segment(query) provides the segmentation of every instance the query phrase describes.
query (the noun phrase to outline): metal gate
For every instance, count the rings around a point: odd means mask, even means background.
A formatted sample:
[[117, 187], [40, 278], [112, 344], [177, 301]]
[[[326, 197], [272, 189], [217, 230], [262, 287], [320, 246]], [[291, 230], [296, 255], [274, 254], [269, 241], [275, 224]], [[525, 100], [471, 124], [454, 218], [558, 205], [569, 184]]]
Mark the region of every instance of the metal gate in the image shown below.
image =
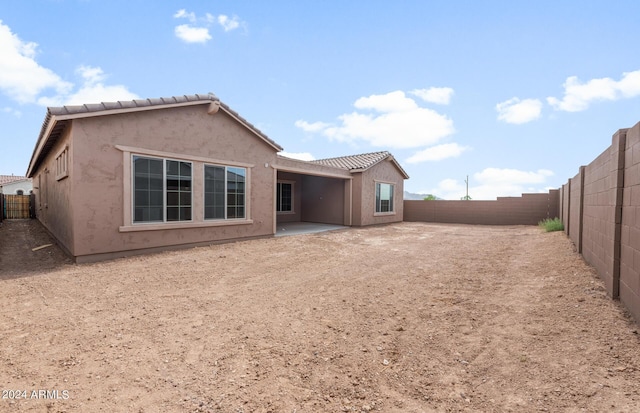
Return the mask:
[[31, 212], [30, 208], [31, 204], [31, 195], [0, 195], [4, 198], [2, 203], [2, 214], [5, 219], [29, 219], [31, 216]]

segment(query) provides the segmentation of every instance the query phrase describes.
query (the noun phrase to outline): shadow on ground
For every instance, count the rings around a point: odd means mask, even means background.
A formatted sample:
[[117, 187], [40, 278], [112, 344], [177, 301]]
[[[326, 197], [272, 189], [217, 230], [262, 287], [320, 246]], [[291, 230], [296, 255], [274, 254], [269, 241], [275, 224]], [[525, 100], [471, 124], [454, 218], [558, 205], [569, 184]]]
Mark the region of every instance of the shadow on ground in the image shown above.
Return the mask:
[[[72, 264], [72, 260], [61, 250], [39, 221], [35, 219], [28, 220], [5, 220], [0, 223], [0, 280], [10, 279], [40, 274], [63, 266]], [[48, 244], [52, 245], [33, 251], [33, 249]]]

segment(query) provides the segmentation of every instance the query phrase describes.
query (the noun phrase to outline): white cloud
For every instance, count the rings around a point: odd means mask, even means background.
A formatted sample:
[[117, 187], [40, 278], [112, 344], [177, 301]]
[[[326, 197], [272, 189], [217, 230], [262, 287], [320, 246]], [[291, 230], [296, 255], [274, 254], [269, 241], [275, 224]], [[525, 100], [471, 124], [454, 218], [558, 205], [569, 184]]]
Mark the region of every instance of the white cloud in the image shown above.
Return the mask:
[[112, 102], [122, 100], [131, 100], [139, 98], [136, 94], [128, 90], [127, 86], [119, 85], [105, 85], [104, 81], [107, 77], [101, 68], [89, 66], [81, 66], [75, 71], [83, 80], [82, 85], [79, 89], [72, 93], [50, 97], [43, 97], [38, 100], [38, 103], [48, 106], [78, 105], [83, 104], [106, 102]]
[[539, 184], [545, 182], [546, 178], [553, 176], [553, 172], [545, 169], [540, 169], [534, 172], [530, 171], [523, 171], [514, 169], [502, 168], [487, 168], [480, 172], [475, 174], [474, 173], [474, 178], [482, 184], [491, 184], [508, 183], [521, 185], [530, 184]]
[[315, 160], [315, 157], [311, 154], [307, 152], [299, 153], [293, 153], [287, 152], [281, 151], [283, 152], [279, 152], [279, 155], [290, 158], [306, 161], [310, 161]]
[[592, 79], [583, 84], [576, 76], [569, 77], [563, 85], [564, 89], [564, 95], [561, 100], [554, 97], [548, 97], [547, 101], [554, 109], [571, 112], [576, 112], [586, 110], [592, 102], [601, 101], [613, 101], [625, 98], [632, 98], [640, 95], [640, 70], [636, 71], [623, 73], [622, 78], [618, 81], [608, 78], [602, 78]]
[[421, 193], [429, 193], [434, 195], [440, 198], [448, 200], [458, 200], [465, 195], [466, 191], [465, 183], [454, 179], [445, 179], [439, 182], [436, 188], [421, 191]]
[[187, 19], [189, 23], [176, 26], [173, 31], [178, 38], [187, 43], [205, 43], [212, 39], [210, 32], [210, 28], [212, 24], [218, 24], [226, 32], [234, 30], [245, 24], [236, 16], [231, 17], [222, 14], [217, 17], [210, 13], [206, 13], [204, 17], [198, 18], [195, 13], [186, 11], [185, 9], [181, 9], [173, 15], [174, 18], [181, 19]]
[[331, 125], [323, 122], [318, 122], [310, 123], [303, 120], [298, 120], [295, 122], [295, 126], [305, 131], [306, 132], [318, 132], [329, 127]]
[[460, 156], [464, 151], [471, 149], [469, 147], [460, 145], [456, 143], [449, 143], [434, 146], [423, 150], [416, 153], [407, 159], [406, 163], [418, 163], [428, 161], [438, 161], [449, 158]]
[[194, 13], [192, 12], [188, 12], [184, 9], [181, 9], [175, 13], [173, 17], [176, 18], [184, 18], [188, 20], [193, 23], [197, 22], [196, 21], [196, 17]]
[[[487, 200], [496, 199], [497, 197], [520, 196], [524, 193], [541, 192], [547, 192], [549, 188], [545, 183], [548, 177], [553, 176], [553, 171], [542, 169], [535, 171], [523, 171], [514, 169], [502, 168], [487, 168], [482, 171], [474, 174], [469, 180], [469, 196], [474, 200]], [[453, 200], [458, 200], [466, 195], [466, 185], [464, 180], [446, 179], [438, 183], [437, 187], [423, 192], [433, 194], [444, 199]]]
[[[100, 67], [80, 66], [75, 73], [82, 79], [82, 86], [74, 92], [75, 84], [62, 80], [60, 76], [51, 70], [40, 66], [35, 59], [37, 52], [37, 44], [32, 42], [27, 43], [11, 32], [10, 28], [0, 22], [0, 90], [9, 97], [20, 103], [36, 103], [47, 106], [57, 106], [73, 104], [96, 103], [104, 101], [127, 100], [138, 98], [123, 85], [104, 85], [106, 76]], [[20, 111], [11, 111], [15, 116], [20, 116]], [[51, 90], [52, 95], [43, 95]]]
[[451, 119], [430, 109], [419, 107], [413, 99], [409, 98], [401, 90], [381, 95], [373, 95], [357, 99], [354, 105], [358, 111], [338, 116], [339, 123], [335, 125], [321, 122], [309, 123], [303, 120], [296, 121], [296, 126], [312, 132], [320, 132], [332, 141], [354, 143], [358, 141], [364, 141], [374, 146], [396, 148], [411, 148], [432, 145], [455, 132]]
[[542, 102], [536, 99], [529, 99], [521, 100], [516, 97], [495, 105], [498, 112], [498, 119], [510, 124], [521, 124], [529, 122], [539, 118], [541, 113], [542, 106]]
[[139, 96], [131, 92], [124, 86], [120, 85], [109, 86], [99, 83], [98, 84], [86, 85], [81, 88], [76, 92], [65, 98], [62, 104], [67, 105], [75, 105], [105, 102], [126, 101], [139, 98]]
[[241, 26], [240, 25], [240, 21], [239, 21], [238, 17], [234, 16], [233, 18], [229, 18], [228, 16], [224, 15], [219, 15], [217, 20], [219, 24], [223, 27], [224, 31], [227, 32], [236, 29]]
[[211, 36], [209, 33], [209, 29], [205, 27], [194, 27], [187, 24], [183, 24], [175, 27], [174, 31], [176, 36], [180, 39], [187, 43], [205, 43], [213, 38]]
[[22, 112], [16, 109], [9, 107], [5, 107], [1, 109], [0, 110], [1, 112], [15, 116], [16, 118], [20, 118], [22, 116]]
[[85, 84], [95, 84], [103, 81], [106, 77], [103, 70], [99, 67], [95, 67], [82, 65], [76, 69], [76, 73], [80, 75], [84, 80]]
[[0, 90], [6, 95], [20, 103], [34, 103], [40, 94], [48, 90], [52, 90], [59, 94], [67, 93], [72, 88], [72, 84], [63, 80], [53, 71], [38, 64], [35, 59], [37, 52], [37, 44], [33, 42], [24, 42], [16, 35], [12, 33], [10, 28], [0, 22]]
[[424, 101], [437, 104], [448, 105], [455, 91], [451, 88], [445, 87], [432, 87], [428, 89], [415, 89], [409, 92], [410, 93], [423, 99]]
[[383, 113], [406, 112], [412, 111], [418, 108], [418, 106], [414, 100], [406, 97], [405, 93], [401, 91], [395, 91], [382, 95], [372, 95], [368, 97], [364, 97], [357, 99], [354, 105], [357, 109], [371, 109]]

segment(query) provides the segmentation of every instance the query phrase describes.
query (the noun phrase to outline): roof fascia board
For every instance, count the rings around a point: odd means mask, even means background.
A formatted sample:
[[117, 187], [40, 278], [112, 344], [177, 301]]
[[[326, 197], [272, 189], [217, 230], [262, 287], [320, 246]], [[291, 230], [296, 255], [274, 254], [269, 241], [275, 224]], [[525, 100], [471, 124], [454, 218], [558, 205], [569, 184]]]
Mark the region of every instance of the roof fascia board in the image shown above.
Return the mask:
[[56, 125], [58, 121], [55, 115], [51, 115], [47, 124], [47, 127], [44, 134], [40, 138], [40, 140], [36, 146], [32, 155], [30, 163], [27, 172], [26, 177], [31, 178], [32, 176], [34, 163], [39, 157], [43, 147], [48, 140], [50, 134], [53, 129]]
[[[350, 176], [333, 173], [319, 171], [309, 170], [305, 169], [279, 165], [275, 164], [272, 164], [272, 167], [278, 171], [288, 172], [302, 174], [307, 175], [318, 176], [343, 179], [351, 180], [354, 179]], [[345, 172], [349, 172], [346, 169]]]

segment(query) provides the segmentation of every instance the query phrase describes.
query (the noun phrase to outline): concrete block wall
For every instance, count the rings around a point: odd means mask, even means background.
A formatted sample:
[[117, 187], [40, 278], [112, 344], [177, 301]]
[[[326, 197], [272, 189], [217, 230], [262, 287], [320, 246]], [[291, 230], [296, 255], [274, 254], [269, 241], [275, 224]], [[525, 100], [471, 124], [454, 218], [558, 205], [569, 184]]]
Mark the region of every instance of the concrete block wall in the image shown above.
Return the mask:
[[560, 207], [560, 218], [564, 225], [564, 231], [568, 236], [569, 232], [569, 221], [568, 216], [569, 218], [570, 198], [569, 194], [570, 188], [570, 184], [569, 182], [563, 185], [560, 189], [559, 201]]
[[578, 252], [581, 252], [582, 244], [581, 233], [582, 235], [582, 220], [583, 192], [582, 192], [584, 172], [584, 167], [581, 167], [579, 173], [573, 178], [569, 180], [569, 193], [568, 191], [569, 204], [567, 221], [568, 223], [568, 236], [575, 243]]
[[613, 139], [612, 145], [587, 166], [581, 169], [584, 186], [583, 187], [581, 251], [586, 261], [592, 264], [596, 269], [605, 283], [607, 290], [612, 297], [617, 297], [618, 293], [617, 289], [619, 273], [619, 250], [619, 239], [617, 234], [619, 221], [619, 208], [618, 204], [619, 187], [622, 183], [619, 174], [624, 160], [620, 156], [620, 149], [620, 135], [616, 134]]
[[405, 221], [416, 221], [495, 225], [534, 224], [545, 218], [561, 217], [566, 234], [573, 242], [586, 261], [596, 269], [604, 282], [609, 296], [622, 302], [636, 320], [640, 322], [640, 122], [631, 128], [619, 130], [613, 135], [610, 146], [588, 165], [580, 167], [577, 175], [570, 179], [558, 190], [553, 190], [546, 194], [525, 194], [521, 197], [511, 198], [500, 198], [495, 201], [405, 201]]
[[500, 197], [494, 201], [446, 201], [442, 200], [432, 201], [404, 201], [404, 220], [443, 223], [453, 223], [491, 225], [537, 225], [542, 219], [559, 217], [559, 190], [552, 190], [547, 193], [535, 194], [524, 194], [520, 197]]
[[620, 300], [635, 318], [640, 322], [640, 122], [631, 128], [618, 130], [613, 136], [611, 145], [589, 164], [580, 168], [579, 174], [570, 179], [560, 190], [560, 209], [566, 232], [586, 261], [596, 269], [604, 282], [609, 296]]
[[623, 175], [624, 183], [622, 193], [620, 228], [619, 292], [619, 298], [634, 316], [640, 322], [640, 122], [631, 128], [623, 132], [625, 136], [624, 151], [624, 164]]

